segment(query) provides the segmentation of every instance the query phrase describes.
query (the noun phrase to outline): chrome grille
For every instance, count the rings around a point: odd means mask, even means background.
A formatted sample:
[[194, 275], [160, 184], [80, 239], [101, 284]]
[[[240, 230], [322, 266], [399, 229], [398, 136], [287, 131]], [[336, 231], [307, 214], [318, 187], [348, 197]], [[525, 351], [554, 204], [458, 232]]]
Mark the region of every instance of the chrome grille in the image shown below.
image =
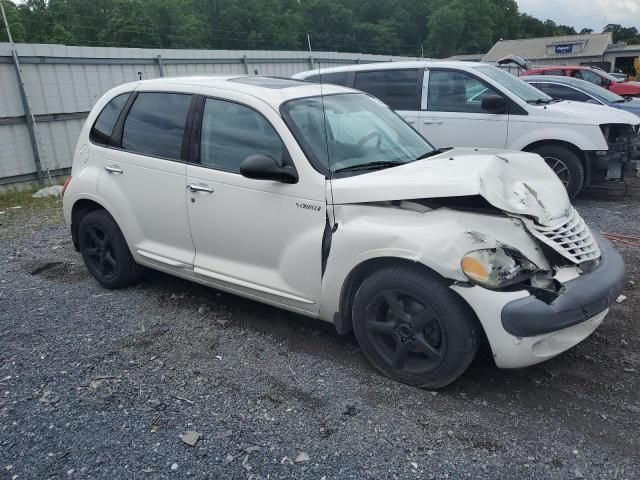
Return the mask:
[[529, 231], [538, 239], [572, 262], [576, 264], [598, 259], [601, 254], [597, 242], [591, 233], [588, 227], [577, 211], [572, 207], [569, 216], [567, 220], [557, 225], [549, 227], [539, 225], [532, 221], [527, 219], [525, 223]]

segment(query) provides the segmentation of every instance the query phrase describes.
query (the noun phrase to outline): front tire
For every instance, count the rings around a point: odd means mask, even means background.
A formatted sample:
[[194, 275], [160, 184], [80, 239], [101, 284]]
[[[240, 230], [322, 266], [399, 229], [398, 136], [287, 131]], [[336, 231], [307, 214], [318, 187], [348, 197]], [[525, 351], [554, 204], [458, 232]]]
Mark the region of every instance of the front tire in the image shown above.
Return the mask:
[[471, 311], [442, 278], [435, 273], [408, 266], [380, 269], [365, 280], [355, 294], [352, 313], [355, 335], [365, 355], [375, 368], [388, 377], [415, 386], [432, 389], [441, 388], [453, 382], [468, 368], [477, 353], [480, 337], [480, 328]]
[[536, 153], [540, 155], [559, 178], [565, 187], [570, 198], [574, 199], [583, 187], [585, 175], [583, 163], [577, 154], [569, 148], [559, 145], [543, 145], [531, 150], [532, 153]]
[[131, 254], [125, 239], [116, 222], [106, 210], [97, 210], [89, 213], [81, 219], [78, 230], [79, 250], [90, 273], [103, 287], [113, 289], [125, 287], [137, 281], [143, 272], [143, 267], [137, 264]]

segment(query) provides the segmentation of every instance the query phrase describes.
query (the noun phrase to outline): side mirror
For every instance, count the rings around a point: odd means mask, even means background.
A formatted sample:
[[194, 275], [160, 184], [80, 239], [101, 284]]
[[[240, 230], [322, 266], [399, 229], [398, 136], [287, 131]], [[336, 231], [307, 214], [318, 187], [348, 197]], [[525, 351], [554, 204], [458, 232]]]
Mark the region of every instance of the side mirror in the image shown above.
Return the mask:
[[597, 105], [601, 105], [601, 103], [600, 103], [594, 99], [590, 98], [592, 99], [587, 100], [586, 104], [587, 103]]
[[298, 182], [298, 174], [294, 167], [288, 165], [282, 166], [273, 158], [267, 155], [259, 154], [248, 156], [243, 160], [240, 166], [240, 172], [244, 177], [259, 180], [268, 180], [292, 184]]
[[481, 106], [482, 110], [494, 114], [502, 114], [507, 113], [508, 109], [507, 100], [503, 97], [499, 95], [487, 95], [482, 99]]

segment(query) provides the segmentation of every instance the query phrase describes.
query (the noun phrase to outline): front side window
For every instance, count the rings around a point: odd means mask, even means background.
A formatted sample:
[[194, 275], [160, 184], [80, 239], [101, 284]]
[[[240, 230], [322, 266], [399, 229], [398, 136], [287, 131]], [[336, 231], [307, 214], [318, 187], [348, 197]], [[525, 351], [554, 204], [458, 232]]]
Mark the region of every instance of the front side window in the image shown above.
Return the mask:
[[240, 166], [243, 160], [252, 155], [259, 154], [270, 156], [281, 162], [285, 148], [281, 139], [271, 124], [261, 115], [251, 108], [232, 102], [208, 98], [205, 102], [202, 121], [200, 155], [200, 163], [205, 166], [236, 173], [240, 173]]
[[356, 73], [354, 88], [365, 92], [376, 97], [393, 109], [398, 110], [412, 111], [419, 110], [420, 103], [418, 85], [418, 81], [420, 77], [420, 70], [416, 69], [407, 69], [405, 70], [394, 70], [362, 71]]
[[90, 140], [95, 143], [101, 145], [109, 145], [115, 125], [129, 97], [130, 93], [126, 93], [114, 97], [103, 109], [98, 116], [90, 133]]
[[340, 94], [298, 99], [285, 103], [282, 109], [284, 119], [304, 151], [316, 168], [326, 174], [346, 174], [353, 172], [365, 173], [371, 170], [409, 163], [436, 152], [431, 145], [393, 111], [376, 99], [363, 94]]
[[603, 78], [599, 75], [593, 72], [586, 70], [578, 70], [573, 73], [574, 78], [582, 79], [596, 85], [601, 86], [603, 85]]
[[192, 96], [187, 94], [146, 92], [138, 94], [125, 120], [121, 147], [132, 152], [176, 160], [180, 160], [183, 140], [187, 118]]
[[432, 70], [429, 75], [428, 99], [427, 106], [428, 111], [451, 112], [482, 113], [486, 113], [482, 108], [482, 101], [486, 96], [493, 95], [499, 95], [495, 90], [487, 86], [477, 78], [464, 72], [454, 71], [444, 71]]

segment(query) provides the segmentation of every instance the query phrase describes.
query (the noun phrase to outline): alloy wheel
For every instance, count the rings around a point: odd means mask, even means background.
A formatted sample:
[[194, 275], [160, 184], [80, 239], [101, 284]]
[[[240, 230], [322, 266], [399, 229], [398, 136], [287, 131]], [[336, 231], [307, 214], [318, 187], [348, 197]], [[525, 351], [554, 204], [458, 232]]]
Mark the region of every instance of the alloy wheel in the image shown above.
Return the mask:
[[115, 250], [107, 234], [98, 226], [93, 225], [87, 228], [83, 244], [83, 252], [95, 269], [103, 279], [109, 279], [115, 275], [117, 267], [117, 263]]
[[561, 160], [553, 157], [545, 157], [544, 160], [552, 169], [556, 174], [566, 188], [569, 184], [571, 180], [571, 173], [569, 169], [565, 163]]
[[446, 338], [442, 322], [438, 314], [426, 303], [409, 292], [400, 290], [385, 290], [372, 299], [366, 309], [365, 316], [366, 320], [365, 327], [372, 346], [391, 368], [414, 374], [423, 374], [435, 370], [445, 357], [446, 349]]

